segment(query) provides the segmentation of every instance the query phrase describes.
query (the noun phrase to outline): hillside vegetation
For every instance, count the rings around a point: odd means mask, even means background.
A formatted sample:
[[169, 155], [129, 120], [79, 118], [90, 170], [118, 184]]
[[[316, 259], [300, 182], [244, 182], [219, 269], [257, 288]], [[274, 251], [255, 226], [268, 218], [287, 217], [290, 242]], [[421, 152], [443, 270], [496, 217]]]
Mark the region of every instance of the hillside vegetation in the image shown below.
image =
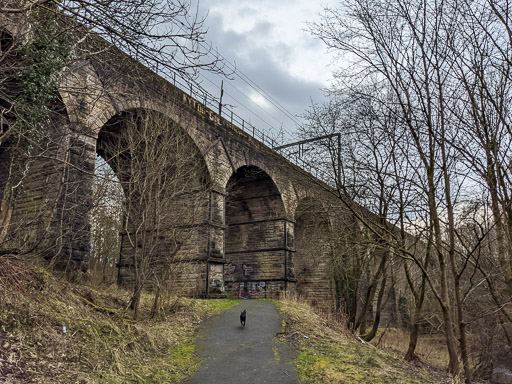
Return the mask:
[[[127, 309], [130, 293], [115, 286], [104, 286], [83, 282], [72, 283], [42, 267], [12, 258], [0, 258], [0, 376], [4, 383], [170, 383], [179, 382], [194, 373], [201, 362], [195, 352], [196, 331], [204, 319], [237, 304], [237, 300], [211, 300], [167, 298], [162, 312], [154, 318], [149, 317], [152, 301], [152, 295], [144, 294], [141, 303], [141, 319], [134, 322], [131, 311]], [[369, 344], [362, 344], [343, 328], [318, 315], [308, 305], [286, 300], [275, 302], [285, 319], [282, 332], [276, 336], [282, 342], [290, 343], [297, 352], [297, 370], [301, 383], [442, 383], [447, 381], [444, 374], [428, 369], [405, 363], [400, 359]]]
[[323, 317], [307, 305], [292, 301], [283, 300], [276, 303], [279, 309], [286, 319], [285, 330], [280, 337], [295, 345], [298, 355], [296, 362], [298, 375], [301, 383], [330, 383], [361, 384], [365, 383], [380, 384], [390, 383], [397, 384], [441, 384], [450, 382], [447, 375], [425, 365], [417, 365], [405, 362], [400, 358], [378, 348], [368, 343], [363, 343], [356, 338], [343, 327], [330, 320], [329, 317]]
[[20, 260], [0, 258], [0, 377], [7, 383], [168, 383], [177, 382], [192, 374], [201, 363], [195, 354], [194, 333], [205, 318], [238, 303], [232, 300], [197, 300], [178, 298], [168, 299], [164, 306], [166, 310], [153, 319], [149, 318], [152, 301], [152, 296], [143, 295], [141, 302], [141, 320], [134, 322], [130, 311], [126, 309], [131, 294], [115, 286], [95, 288], [86, 283], [71, 283], [50, 273], [42, 267], [34, 267]]

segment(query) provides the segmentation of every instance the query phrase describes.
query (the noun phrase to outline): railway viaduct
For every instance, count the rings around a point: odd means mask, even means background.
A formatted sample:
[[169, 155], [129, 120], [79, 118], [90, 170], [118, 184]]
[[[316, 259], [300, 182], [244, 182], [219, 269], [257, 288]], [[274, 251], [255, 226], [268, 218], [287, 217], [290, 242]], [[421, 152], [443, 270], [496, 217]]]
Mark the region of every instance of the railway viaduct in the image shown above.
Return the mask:
[[[43, 255], [57, 264], [73, 268], [86, 268], [91, 252], [91, 216], [95, 162], [99, 154], [108, 161], [114, 157], [105, 149], [112, 131], [122, 138], [124, 117], [155, 113], [186, 134], [187, 153], [195, 160], [199, 181], [208, 186], [206, 194], [191, 207], [185, 194], [175, 198], [165, 209], [171, 212], [185, 212], [200, 207], [193, 224], [188, 226], [188, 234], [176, 254], [175, 279], [186, 296], [213, 297], [229, 291], [254, 297], [276, 297], [280, 295], [297, 293], [320, 305], [331, 306], [334, 298], [334, 281], [328, 241], [329, 231], [355, 225], [350, 216], [326, 190], [326, 186], [266, 145], [264, 137], [256, 138], [244, 122], [235, 123], [229, 113], [221, 116], [206, 106], [203, 100], [194, 97], [113, 48], [108, 48], [65, 69], [59, 92], [59, 117], [39, 146], [37, 156], [33, 156], [24, 178], [23, 189], [10, 203], [8, 218], [0, 229], [7, 235], [1, 247], [43, 249]], [[134, 250], [138, 245], [129, 242], [129, 231], [121, 232], [122, 242], [119, 261], [119, 278], [121, 282], [130, 280]], [[0, 186], [6, 186], [10, 151], [7, 143], [0, 151]], [[158, 251], [164, 258], [171, 240], [164, 231], [158, 235]], [[110, 164], [120, 177], [129, 166]], [[164, 164], [149, 164], [151, 168], [169, 172]]]

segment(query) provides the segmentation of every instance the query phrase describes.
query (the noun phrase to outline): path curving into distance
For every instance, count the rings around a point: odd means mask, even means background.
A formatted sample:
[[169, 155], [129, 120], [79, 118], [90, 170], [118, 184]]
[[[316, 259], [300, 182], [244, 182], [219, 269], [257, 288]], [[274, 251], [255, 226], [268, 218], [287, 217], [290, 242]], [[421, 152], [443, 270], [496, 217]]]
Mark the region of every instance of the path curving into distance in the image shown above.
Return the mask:
[[[293, 353], [287, 344], [274, 338], [276, 334], [282, 330], [282, 320], [273, 303], [264, 301], [246, 300], [219, 315], [215, 316], [207, 320], [201, 329], [197, 343], [199, 357], [204, 361], [194, 376], [183, 382], [190, 384], [257, 384], [265, 383], [294, 384], [298, 383], [292, 362], [294, 357]], [[245, 328], [240, 327], [239, 315], [243, 309], [247, 309], [247, 320]]]

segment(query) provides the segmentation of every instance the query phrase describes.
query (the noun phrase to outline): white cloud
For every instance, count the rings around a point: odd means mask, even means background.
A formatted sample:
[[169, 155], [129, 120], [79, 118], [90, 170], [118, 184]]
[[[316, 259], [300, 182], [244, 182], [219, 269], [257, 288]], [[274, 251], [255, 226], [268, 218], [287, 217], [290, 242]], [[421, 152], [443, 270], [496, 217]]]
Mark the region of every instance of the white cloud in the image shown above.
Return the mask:
[[[221, 32], [243, 35], [246, 41], [246, 45], [237, 51], [238, 59], [250, 59], [252, 51], [257, 50], [263, 51], [274, 63], [276, 67], [300, 81], [313, 82], [327, 86], [330, 78], [330, 72], [327, 67], [331, 59], [322, 43], [305, 31], [307, 21], [312, 21], [317, 18], [316, 14], [322, 10], [319, 3], [315, 1], [288, 1], [262, 0], [258, 1], [240, 0], [208, 0], [201, 3], [202, 8], [208, 8], [210, 17], [221, 21]], [[218, 28], [218, 26], [210, 26], [210, 28]]]
[[[322, 9], [321, 4], [314, 0], [282, 0], [278, 2], [274, 0], [200, 0], [200, 13], [208, 14], [205, 25], [208, 29], [207, 39], [229, 63], [235, 63], [238, 71], [228, 79], [224, 78], [224, 111], [230, 110], [259, 129], [274, 134], [282, 129], [291, 132], [285, 140], [293, 142], [293, 135], [304, 111], [310, 107], [312, 101], [319, 102], [325, 97], [321, 89], [329, 86], [330, 70], [327, 66], [331, 61], [332, 55], [326, 53], [325, 45], [305, 31], [307, 21], [315, 21]], [[201, 75], [202, 85], [213, 95], [219, 95], [222, 77], [206, 72]], [[271, 95], [263, 97], [261, 93]]]
[[261, 94], [254, 92], [253, 92], [249, 95], [249, 99], [255, 103], [259, 107], [266, 110], [271, 110], [272, 106]]

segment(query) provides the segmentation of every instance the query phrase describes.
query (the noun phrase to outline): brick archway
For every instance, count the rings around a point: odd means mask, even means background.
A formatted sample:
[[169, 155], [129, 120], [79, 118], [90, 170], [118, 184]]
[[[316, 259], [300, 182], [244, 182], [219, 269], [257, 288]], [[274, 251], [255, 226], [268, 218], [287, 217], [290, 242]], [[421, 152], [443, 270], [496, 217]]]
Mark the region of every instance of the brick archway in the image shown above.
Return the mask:
[[112, 117], [103, 127], [98, 134], [97, 153], [104, 158], [117, 175], [125, 193], [126, 200], [121, 238], [118, 281], [124, 285], [131, 285], [134, 275], [134, 260], [145, 260], [141, 263], [156, 280], [161, 281], [165, 277], [165, 284], [173, 284], [173, 290], [191, 296], [200, 296], [205, 284], [198, 278], [195, 284], [181, 284], [187, 280], [180, 271], [181, 266], [203, 257], [200, 246], [210, 229], [208, 220], [211, 182], [207, 166], [201, 153], [188, 133], [176, 123], [163, 114], [150, 110], [132, 109]]

